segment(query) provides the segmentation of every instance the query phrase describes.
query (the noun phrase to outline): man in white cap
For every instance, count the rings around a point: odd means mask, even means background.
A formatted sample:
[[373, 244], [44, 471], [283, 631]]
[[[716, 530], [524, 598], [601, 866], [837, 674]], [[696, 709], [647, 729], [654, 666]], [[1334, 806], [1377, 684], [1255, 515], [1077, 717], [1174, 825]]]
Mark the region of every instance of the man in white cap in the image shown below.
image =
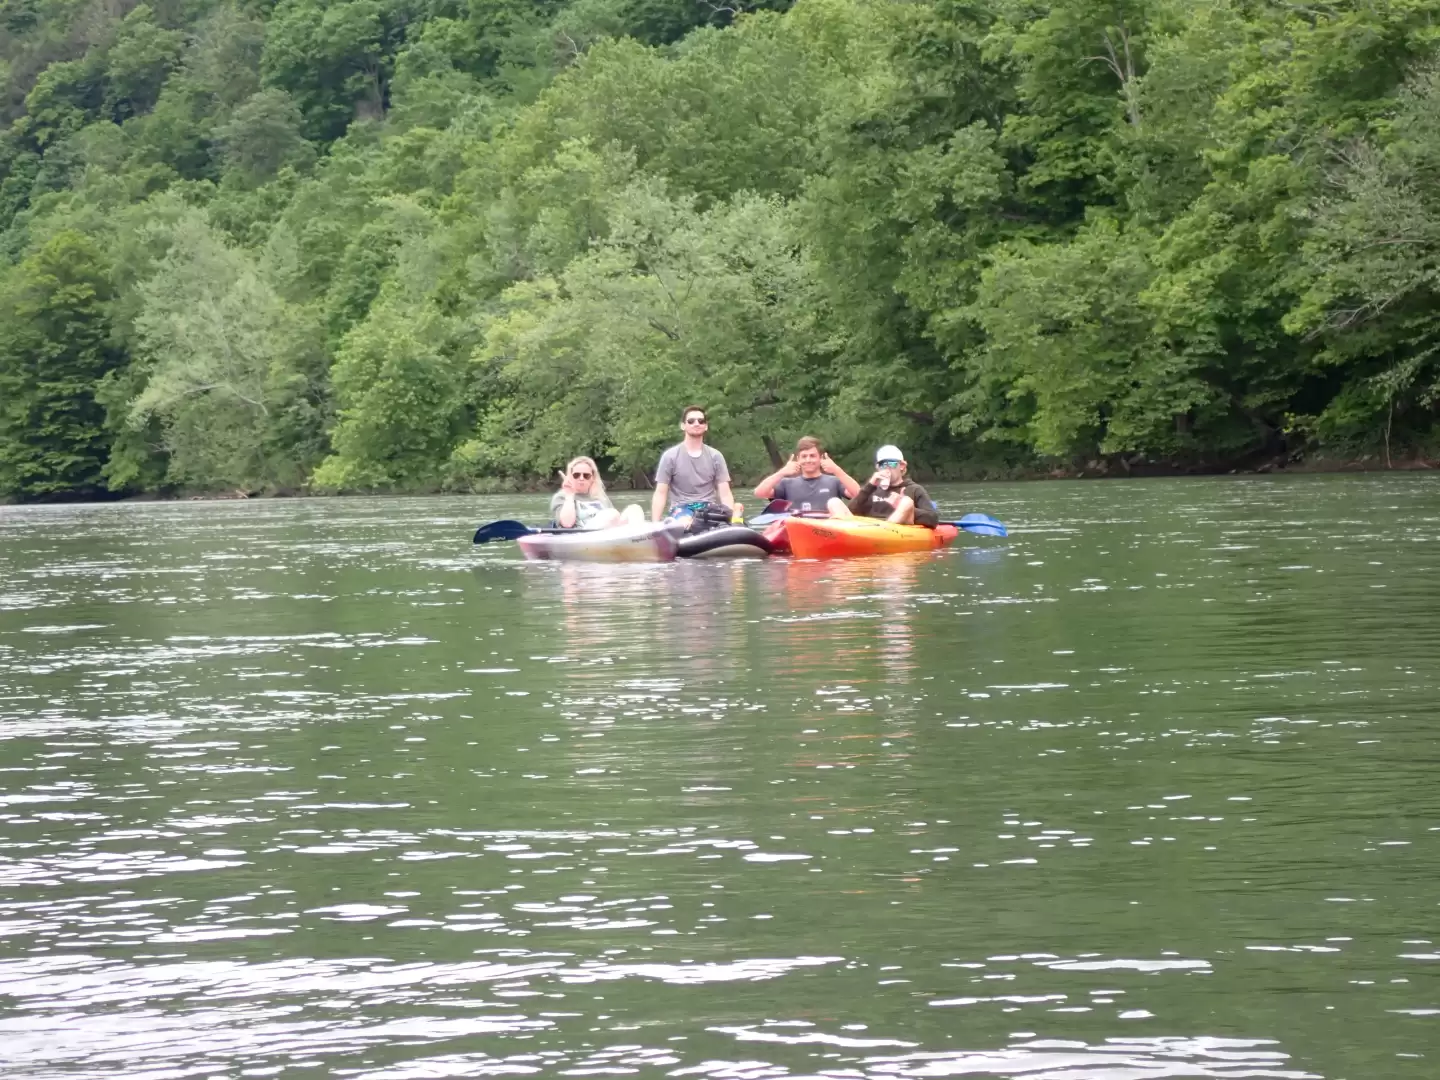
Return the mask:
[[934, 529], [939, 523], [939, 515], [934, 502], [922, 486], [906, 478], [907, 464], [900, 449], [888, 443], [876, 451], [876, 471], [847, 505], [838, 499], [831, 499], [828, 506], [833, 517], [857, 516], [879, 518], [894, 523], [919, 525]]

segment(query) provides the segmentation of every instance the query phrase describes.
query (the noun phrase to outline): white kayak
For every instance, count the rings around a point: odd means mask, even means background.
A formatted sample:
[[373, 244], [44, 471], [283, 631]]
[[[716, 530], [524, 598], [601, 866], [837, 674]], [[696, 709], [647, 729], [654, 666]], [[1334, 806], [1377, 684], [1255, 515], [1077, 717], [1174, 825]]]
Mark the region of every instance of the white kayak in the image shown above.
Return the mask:
[[560, 533], [543, 533], [519, 537], [517, 542], [526, 558], [536, 560], [609, 562], [659, 562], [675, 560], [679, 536], [684, 534], [686, 523], [662, 522], [594, 530], [577, 530]]

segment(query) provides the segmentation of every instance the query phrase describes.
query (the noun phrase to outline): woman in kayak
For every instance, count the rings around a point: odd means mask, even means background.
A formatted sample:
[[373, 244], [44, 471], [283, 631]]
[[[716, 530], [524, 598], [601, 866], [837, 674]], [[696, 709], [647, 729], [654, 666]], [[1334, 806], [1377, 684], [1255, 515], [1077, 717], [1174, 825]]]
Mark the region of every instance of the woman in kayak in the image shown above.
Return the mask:
[[627, 506], [623, 512], [616, 510], [607, 495], [597, 466], [591, 457], [581, 456], [572, 460], [561, 473], [562, 479], [561, 489], [551, 498], [551, 515], [557, 526], [567, 529], [576, 528], [587, 530], [603, 529], [621, 525], [638, 525], [644, 522], [643, 510], [635, 505]]

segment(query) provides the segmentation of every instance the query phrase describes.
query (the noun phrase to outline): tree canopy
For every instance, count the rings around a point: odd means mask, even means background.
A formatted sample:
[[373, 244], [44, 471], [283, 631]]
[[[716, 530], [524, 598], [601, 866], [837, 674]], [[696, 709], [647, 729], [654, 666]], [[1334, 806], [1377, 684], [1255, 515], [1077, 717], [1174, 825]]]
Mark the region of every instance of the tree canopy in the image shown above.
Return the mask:
[[712, 409], [715, 438], [741, 473], [766, 469], [767, 449], [805, 432], [822, 434], [837, 455], [898, 441], [922, 471], [943, 475], [1064, 468], [1225, 468], [1318, 455], [1383, 459], [1435, 451], [1440, 393], [1440, 0], [1293, 5], [1263, 0], [777, 0], [313, 0], [84, 3], [15, 0], [0, 7], [0, 498], [31, 499], [174, 490], [477, 490], [539, 481], [574, 454], [589, 453], [618, 478], [639, 478], [675, 434], [675, 408], [694, 399]]

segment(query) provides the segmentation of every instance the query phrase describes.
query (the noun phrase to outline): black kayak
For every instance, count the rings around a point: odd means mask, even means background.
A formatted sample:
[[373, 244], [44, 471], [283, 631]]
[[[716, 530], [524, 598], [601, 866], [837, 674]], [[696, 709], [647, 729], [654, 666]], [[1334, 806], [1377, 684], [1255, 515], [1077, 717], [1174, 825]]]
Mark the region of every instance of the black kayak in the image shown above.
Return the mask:
[[764, 557], [773, 553], [773, 544], [762, 533], [743, 525], [729, 525], [681, 537], [678, 543], [678, 557], [685, 558]]

